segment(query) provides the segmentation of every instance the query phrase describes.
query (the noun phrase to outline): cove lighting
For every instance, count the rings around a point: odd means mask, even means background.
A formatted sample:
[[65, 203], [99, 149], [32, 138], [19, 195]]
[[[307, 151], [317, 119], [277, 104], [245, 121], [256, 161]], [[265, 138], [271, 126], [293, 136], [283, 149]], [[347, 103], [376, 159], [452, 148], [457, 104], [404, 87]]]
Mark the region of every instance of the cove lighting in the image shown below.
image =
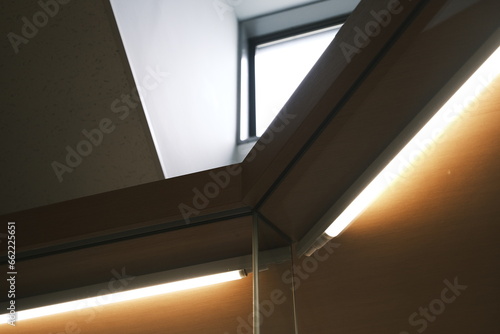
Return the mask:
[[[493, 53], [437, 112], [427, 123], [372, 181], [338, 217], [333, 222], [325, 231], [326, 235], [331, 238], [336, 237], [355, 219], [399, 176], [406, 171], [409, 166], [419, 159], [421, 155], [445, 130], [449, 125], [460, 117], [462, 112], [473, 104], [477, 98], [492, 82], [500, 73], [500, 46]], [[401, 168], [403, 162], [404, 168]]]
[[[240, 279], [246, 276], [244, 270], [237, 270], [216, 274], [210, 275], [178, 281], [142, 288], [89, 298], [67, 302], [16, 312], [16, 321], [31, 319], [46, 316], [53, 315], [65, 312], [73, 311], [121, 302], [158, 295], [211, 285]], [[0, 324], [4, 324], [8, 323], [9, 314], [2, 314], [0, 317]]]

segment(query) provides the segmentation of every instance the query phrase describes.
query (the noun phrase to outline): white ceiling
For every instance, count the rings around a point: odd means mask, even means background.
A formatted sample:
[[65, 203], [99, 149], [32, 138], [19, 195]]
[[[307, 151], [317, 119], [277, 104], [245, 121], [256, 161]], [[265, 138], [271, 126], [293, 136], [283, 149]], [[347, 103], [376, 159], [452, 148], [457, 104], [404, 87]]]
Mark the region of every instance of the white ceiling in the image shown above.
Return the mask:
[[345, 8], [354, 8], [360, 0], [226, 0], [226, 2], [234, 7], [236, 15], [240, 21], [264, 15], [273, 13], [292, 8], [314, 3], [325, 2], [331, 2], [338, 5], [338, 13], [345, 13]]

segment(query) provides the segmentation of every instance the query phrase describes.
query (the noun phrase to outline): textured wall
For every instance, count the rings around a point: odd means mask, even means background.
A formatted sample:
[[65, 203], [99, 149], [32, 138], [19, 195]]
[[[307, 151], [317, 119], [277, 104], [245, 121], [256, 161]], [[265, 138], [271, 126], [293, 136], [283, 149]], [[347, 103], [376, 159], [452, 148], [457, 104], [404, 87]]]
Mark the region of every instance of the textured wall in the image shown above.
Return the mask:
[[[0, 104], [1, 108], [0, 135], [0, 213], [6, 213], [158, 180], [163, 177], [141, 105], [132, 99], [127, 101], [126, 95], [133, 92], [134, 84], [109, 3], [103, 0], [70, 1], [66, 0], [44, 0], [39, 3], [35, 1], [4, 1], [0, 2], [1, 60], [0, 65], [1, 77]], [[74, 157], [67, 162], [68, 146], [86, 156]], [[54, 170], [53, 161], [58, 161], [59, 178]], [[84, 130], [90, 131], [92, 140], [85, 139]], [[100, 129], [100, 134], [92, 129]]]

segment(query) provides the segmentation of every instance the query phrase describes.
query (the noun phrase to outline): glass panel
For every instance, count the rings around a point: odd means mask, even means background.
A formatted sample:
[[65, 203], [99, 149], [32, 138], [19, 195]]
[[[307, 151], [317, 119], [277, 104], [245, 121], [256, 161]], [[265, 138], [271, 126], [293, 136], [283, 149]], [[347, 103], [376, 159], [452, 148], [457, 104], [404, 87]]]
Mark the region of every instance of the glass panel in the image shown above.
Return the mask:
[[294, 295], [292, 274], [293, 270], [292, 263], [291, 248], [288, 241], [264, 221], [259, 220], [259, 235], [258, 239], [259, 245], [259, 284], [258, 288], [259, 308], [259, 331], [253, 333], [266, 334], [290, 334], [296, 332], [295, 327]]
[[255, 54], [255, 86], [256, 120], [256, 135], [260, 137], [272, 121], [316, 62], [333, 39], [340, 28], [340, 25], [310, 33], [257, 46]]

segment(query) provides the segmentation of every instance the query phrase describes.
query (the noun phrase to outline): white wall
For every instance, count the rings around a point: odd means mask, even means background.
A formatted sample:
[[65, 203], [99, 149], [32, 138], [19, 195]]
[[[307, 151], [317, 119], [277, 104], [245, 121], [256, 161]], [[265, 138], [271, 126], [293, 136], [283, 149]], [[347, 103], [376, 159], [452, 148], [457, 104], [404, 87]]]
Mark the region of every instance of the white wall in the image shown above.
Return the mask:
[[111, 0], [113, 9], [137, 86], [144, 87], [144, 79], [152, 69], [168, 73], [161, 85], [140, 92], [141, 100], [145, 110], [165, 176], [169, 178], [234, 163], [237, 116], [237, 20], [233, 11], [221, 11], [214, 6], [217, 2], [213, 0]]

